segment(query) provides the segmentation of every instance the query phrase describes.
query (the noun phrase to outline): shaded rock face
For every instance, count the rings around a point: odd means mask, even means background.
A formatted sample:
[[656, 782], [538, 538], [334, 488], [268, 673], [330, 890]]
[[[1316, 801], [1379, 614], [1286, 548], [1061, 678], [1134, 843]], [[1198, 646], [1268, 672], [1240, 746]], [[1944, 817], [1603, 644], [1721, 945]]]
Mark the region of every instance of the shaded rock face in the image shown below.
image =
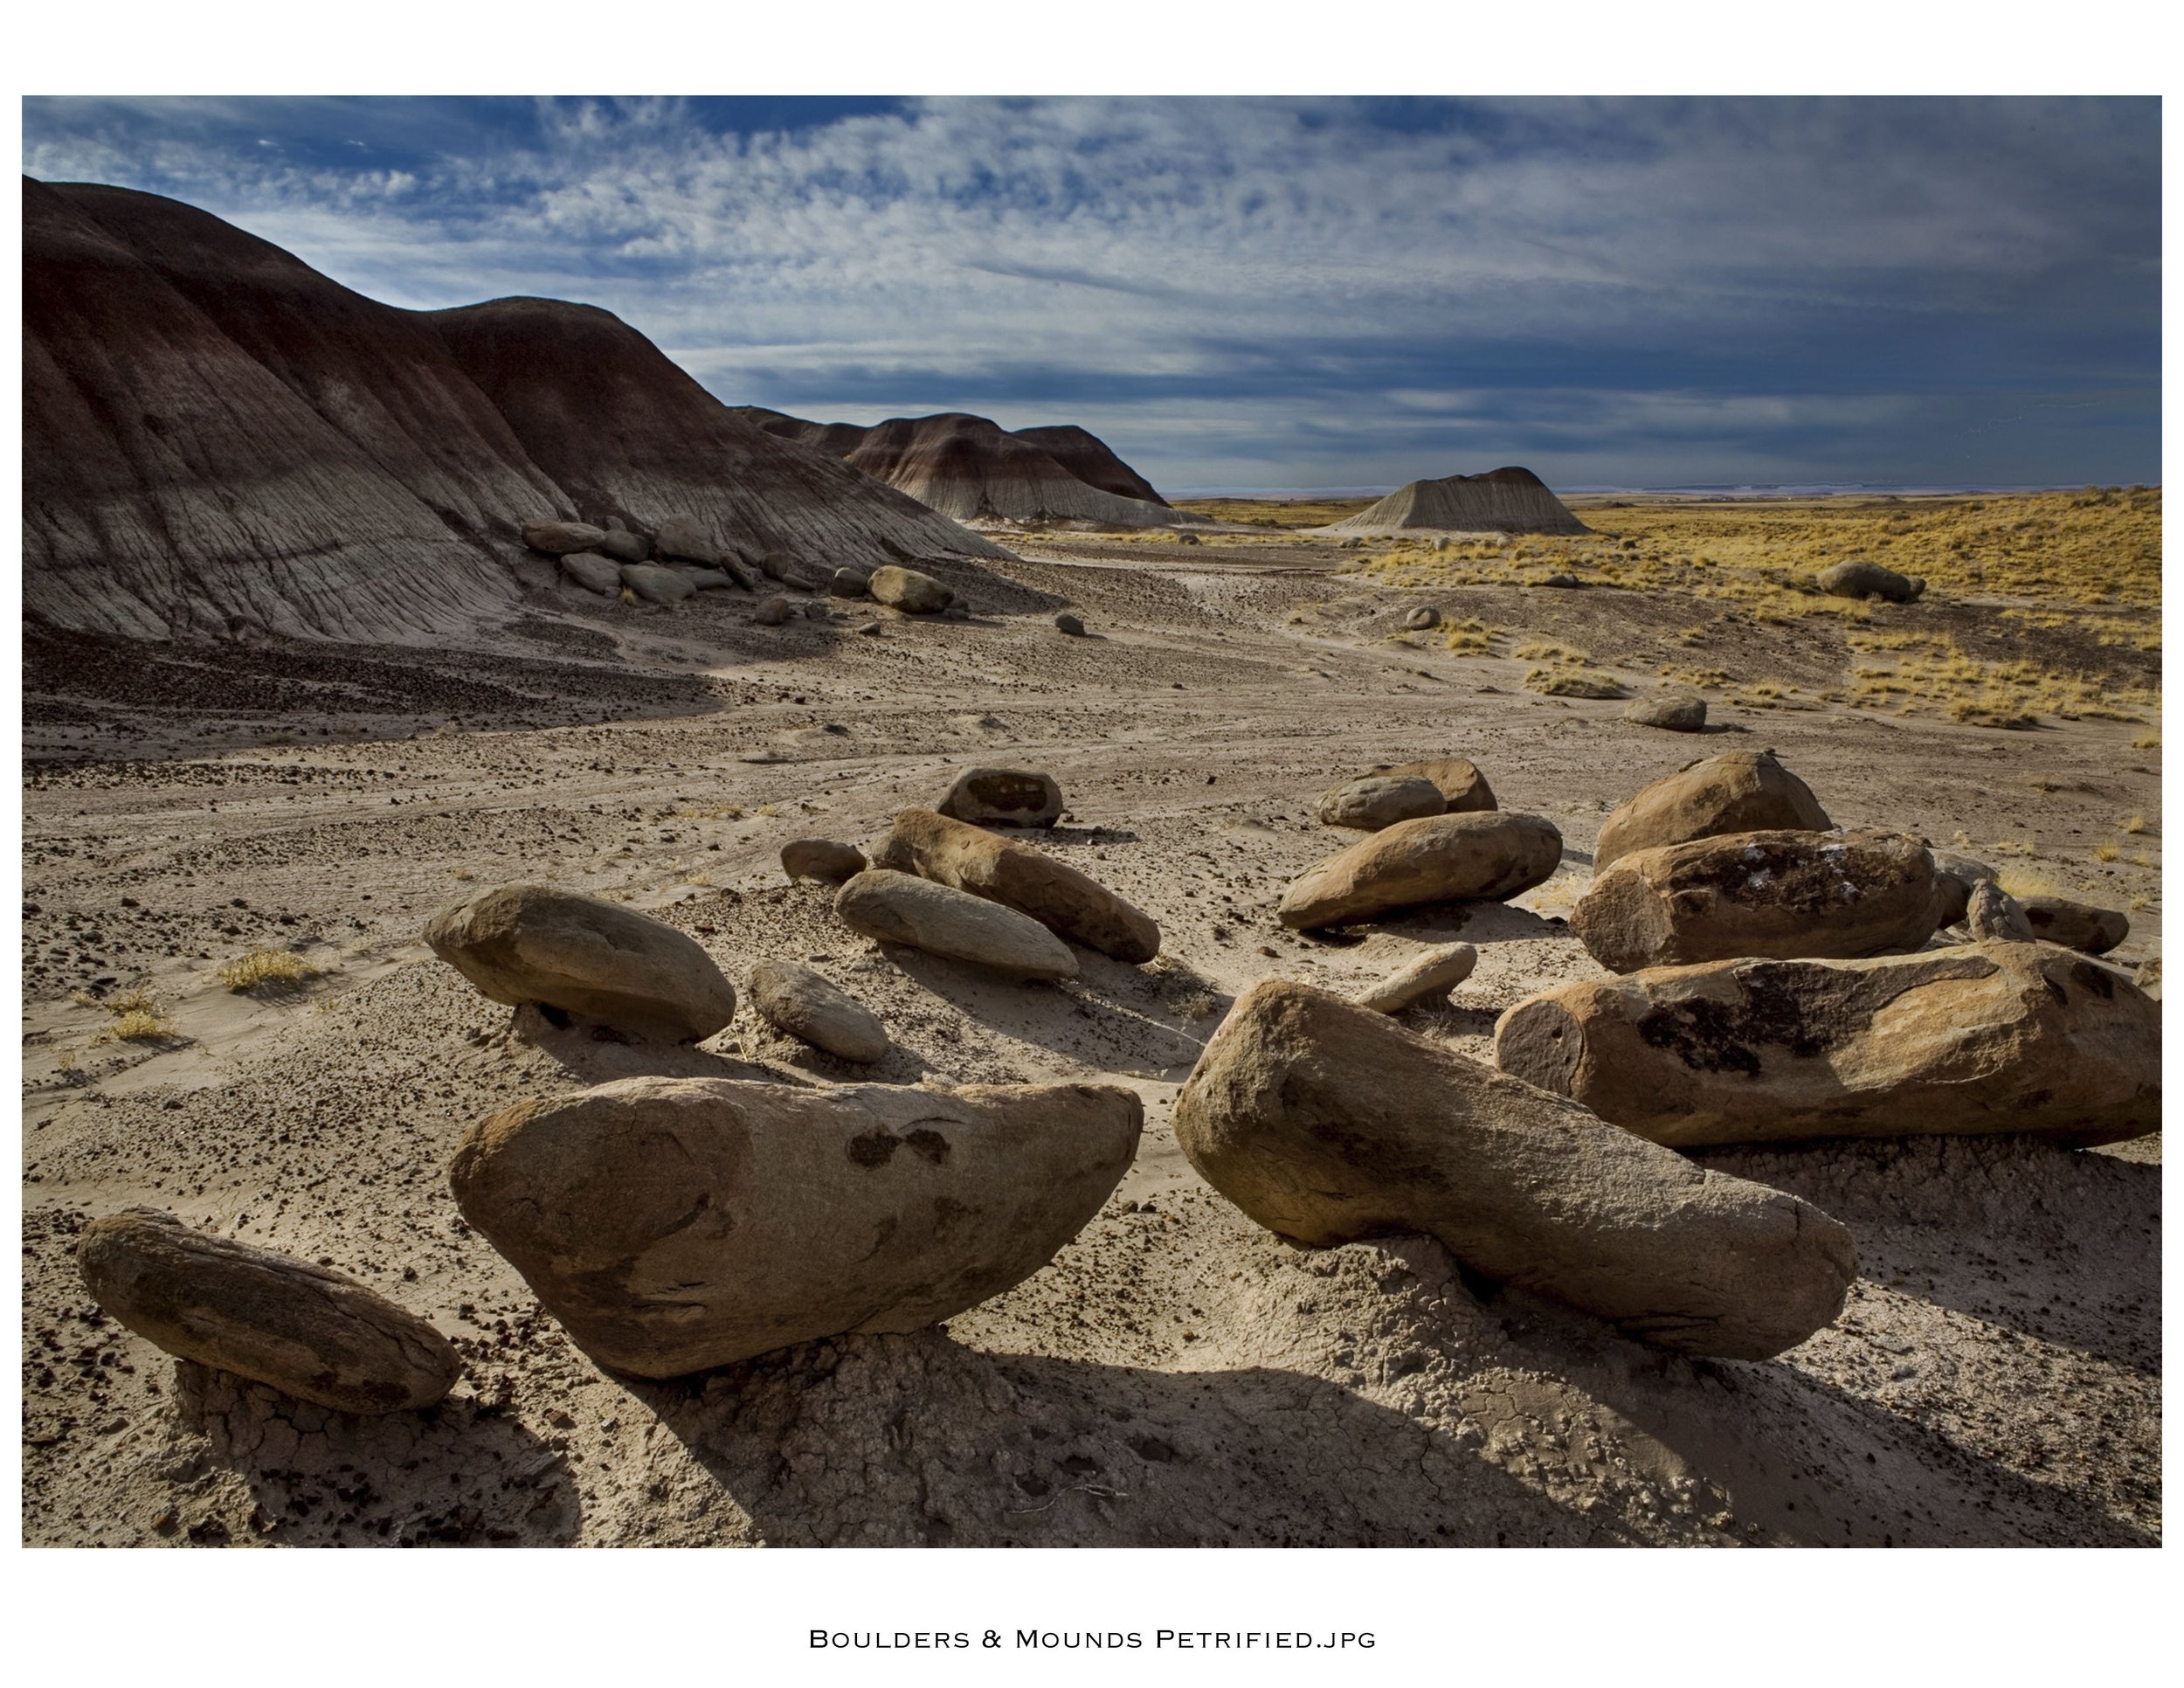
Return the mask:
[[755, 965], [749, 985], [754, 1008], [770, 1025], [818, 1048], [851, 1062], [867, 1064], [883, 1059], [890, 1044], [884, 1027], [877, 1016], [842, 989], [811, 968], [786, 960], [771, 959]]
[[432, 1325], [353, 1279], [276, 1252], [191, 1230], [169, 1214], [142, 1207], [93, 1220], [80, 1233], [77, 1260], [86, 1284], [106, 1313], [170, 1354], [260, 1382], [298, 1399], [345, 1412], [375, 1415], [435, 1405], [447, 1394], [462, 1369], [455, 1350]]
[[2158, 1006], [2113, 970], [2047, 944], [1995, 942], [1866, 960], [1738, 960], [1639, 972], [1615, 980], [1575, 984], [1531, 998], [1505, 1013], [1495, 1031], [1496, 1062], [1504, 1070], [1581, 1103], [1616, 1125], [1670, 1146], [1843, 1137], [2036, 1132], [2080, 1145], [2117, 1141], [2160, 1130], [2160, 1032]]
[[1436, 758], [1373, 768], [1374, 774], [1393, 778], [1422, 778], [1433, 783], [1441, 792], [1446, 813], [1479, 813], [1496, 810], [1497, 800], [1484, 775], [1469, 759]]
[[1624, 711], [1624, 718], [1635, 723], [1673, 731], [1695, 733], [1704, 731], [1707, 717], [1706, 700], [1696, 695], [1666, 693], [1638, 698]]
[[1438, 610], [1431, 606], [1420, 606], [1411, 611], [1405, 616], [1403, 625], [1407, 629], [1414, 631], [1427, 631], [1438, 626], [1441, 619]]
[[623, 585], [620, 564], [603, 554], [577, 553], [560, 557], [557, 566], [562, 574], [590, 591], [606, 596], [618, 595]]
[[1051, 827], [1060, 820], [1065, 802], [1059, 784], [1051, 775], [1035, 771], [978, 767], [964, 771], [956, 778], [936, 806], [938, 813], [963, 821], [983, 825]]
[[848, 599], [862, 598], [869, 596], [869, 577], [862, 571], [843, 568], [836, 570], [828, 580], [826, 590], [829, 596]]
[[1477, 964], [1477, 950], [1469, 944], [1457, 943], [1432, 948], [1355, 997], [1359, 1006], [1390, 1015], [1422, 1003], [1444, 1000], [1454, 986], [1469, 978]]
[[1533, 473], [1522, 467], [1510, 467], [1476, 475], [1457, 475], [1409, 483], [1357, 515], [1330, 525], [1325, 532], [1364, 534], [1418, 529], [1477, 532], [1581, 534], [1589, 531]]
[[840, 883], [865, 870], [868, 864], [861, 851], [848, 844], [821, 839], [793, 840], [781, 847], [780, 859], [784, 872], [792, 880], [807, 878]]
[[433, 916], [424, 934], [428, 945], [490, 1000], [514, 1007], [538, 1005], [656, 1043], [695, 1042], [726, 1027], [735, 1015], [735, 988], [695, 939], [658, 921], [605, 900], [540, 886], [519, 885], [487, 892]]
[[1158, 953], [1162, 937], [1156, 922], [1089, 876], [1025, 843], [1003, 838], [932, 811], [912, 808], [898, 812], [889, 834], [877, 851], [879, 864], [991, 900], [1032, 918], [1054, 933], [1133, 965], [1150, 961]]
[[727, 1080], [636, 1077], [563, 1098], [522, 1101], [474, 1126], [455, 1154], [449, 1180], [462, 1214], [512, 1263], [581, 1348], [605, 1366], [646, 1377], [680, 1376], [827, 1335], [917, 1331], [999, 1294], [1037, 1271], [1096, 1214], [1130, 1164], [1142, 1125], [1142, 1105], [1129, 1090], [1092, 1085], [969, 1087], [952, 1091], [872, 1085], [812, 1089]]
[[1061, 979], [1077, 977], [1080, 964], [1070, 948], [1040, 922], [991, 900], [910, 873], [877, 866], [851, 878], [836, 896], [835, 912], [851, 929], [878, 941], [901, 944], [933, 954], [988, 967], [1022, 979]]
[[626, 529], [614, 529], [607, 532], [598, 546], [600, 554], [623, 563], [643, 563], [651, 557], [652, 546], [644, 536]]
[[1282, 899], [1278, 916], [1288, 927], [1306, 930], [1372, 918], [1406, 907], [1450, 900], [1503, 901], [1548, 879], [1559, 863], [1562, 844], [1559, 830], [1541, 817], [1495, 812], [1434, 815], [1395, 824], [1344, 850], [1292, 882]]
[[1921, 840], [1902, 834], [1860, 830], [1840, 834], [1779, 831], [1736, 834], [1625, 854], [1595, 879], [1570, 917], [1572, 930], [1597, 961], [1616, 972], [1743, 957], [1856, 957], [1918, 946], [1932, 936], [1940, 908], [1932, 861]]
[[1439, 786], [1421, 777], [1384, 775], [1356, 778], [1324, 794], [1317, 808], [1317, 819], [1325, 825], [1376, 833], [1399, 821], [1447, 813], [1447, 802]]
[[1837, 1317], [1856, 1269], [1849, 1230], [1797, 1197], [1698, 1167], [1567, 1101], [1405, 1031], [1386, 1016], [1291, 981], [1265, 980], [1240, 999], [1207, 1047], [1175, 1103], [1176, 1138], [1199, 1174], [1256, 1221], [1280, 1235], [1315, 1248], [1406, 1231], [1434, 1235], [1476, 1273], [1560, 1300], [1641, 1339], [1683, 1352], [1759, 1359], [1794, 1346]]
[[716, 566], [722, 559], [722, 550], [702, 522], [688, 515], [671, 516], [660, 524], [653, 544], [660, 557], [688, 561], [708, 567]]
[[2033, 937], [2091, 954], [2103, 954], [2116, 947], [2129, 935], [2130, 917], [2123, 911], [2103, 909], [2056, 896], [2032, 896], [2019, 900], [2019, 905]]
[[750, 619], [760, 626], [777, 626], [785, 624], [791, 617], [793, 611], [790, 602], [784, 595], [773, 594], [759, 601], [753, 608]]
[[911, 614], [936, 614], [946, 610], [954, 599], [953, 591], [928, 573], [889, 564], [874, 571], [867, 583], [870, 596], [876, 601]]
[[1601, 827], [1594, 855], [1595, 874], [1629, 852], [1725, 834], [1782, 829], [1826, 831], [1833, 824], [1803, 782], [1780, 765], [1771, 751], [1737, 752], [1705, 758], [1648, 786], [1613, 813]]
[[404, 312], [353, 294], [275, 247], [190, 206], [120, 188], [24, 182], [24, 608], [48, 626], [151, 639], [265, 633], [363, 642], [467, 632], [515, 612], [521, 522], [610, 514], [635, 526], [688, 514], [736, 539], [847, 563], [905, 555], [989, 557], [998, 549], [921, 504], [741, 422], [640, 336], [605, 312], [558, 301], [508, 299], [446, 313]]
[[1909, 603], [1922, 596], [1926, 583], [1922, 578], [1908, 577], [1868, 560], [1849, 560], [1832, 566], [1818, 574], [1817, 582], [1823, 591], [1832, 596], [1853, 598], [1878, 597], [1890, 602]]
[[697, 589], [694, 582], [675, 570], [655, 564], [624, 564], [620, 570], [621, 584], [645, 601], [663, 605], [673, 605], [692, 596]]
[[581, 522], [553, 521], [523, 522], [520, 534], [526, 547], [546, 555], [559, 557], [572, 553], [601, 550], [609, 536], [605, 529]]
[[[1973, 881], [1964, 901], [1962, 924], [1975, 941], [2029, 942], [2035, 938], [2033, 930], [2022, 908], [1992, 879]], [[1944, 875], [1945, 880], [1960, 886], [1962, 882], [1954, 875]]]

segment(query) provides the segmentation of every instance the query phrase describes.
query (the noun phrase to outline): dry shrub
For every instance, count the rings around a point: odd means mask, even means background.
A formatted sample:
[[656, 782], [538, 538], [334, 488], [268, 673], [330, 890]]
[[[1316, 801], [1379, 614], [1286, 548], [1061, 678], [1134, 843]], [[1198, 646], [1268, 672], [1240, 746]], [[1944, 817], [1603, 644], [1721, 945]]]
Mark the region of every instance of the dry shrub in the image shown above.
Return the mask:
[[259, 948], [221, 964], [216, 970], [216, 979], [232, 993], [244, 993], [269, 986], [294, 985], [318, 971], [292, 952]]

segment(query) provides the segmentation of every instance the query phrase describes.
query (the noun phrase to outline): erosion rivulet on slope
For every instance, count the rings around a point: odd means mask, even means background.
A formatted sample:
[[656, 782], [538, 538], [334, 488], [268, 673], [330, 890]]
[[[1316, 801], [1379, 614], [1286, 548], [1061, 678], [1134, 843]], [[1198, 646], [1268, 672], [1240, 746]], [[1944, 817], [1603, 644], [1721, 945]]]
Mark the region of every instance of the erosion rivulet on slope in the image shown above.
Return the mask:
[[676, 515], [697, 518], [724, 544], [833, 565], [932, 557], [997, 557], [995, 546], [909, 498], [764, 433], [722, 405], [634, 329], [598, 308], [543, 299], [505, 299], [443, 312], [403, 311], [352, 293], [274, 246], [176, 200], [117, 188], [24, 181], [24, 606], [31, 618], [61, 628], [150, 638], [264, 633], [376, 642], [446, 637], [507, 616], [518, 602], [519, 523], [546, 515], [653, 525]]

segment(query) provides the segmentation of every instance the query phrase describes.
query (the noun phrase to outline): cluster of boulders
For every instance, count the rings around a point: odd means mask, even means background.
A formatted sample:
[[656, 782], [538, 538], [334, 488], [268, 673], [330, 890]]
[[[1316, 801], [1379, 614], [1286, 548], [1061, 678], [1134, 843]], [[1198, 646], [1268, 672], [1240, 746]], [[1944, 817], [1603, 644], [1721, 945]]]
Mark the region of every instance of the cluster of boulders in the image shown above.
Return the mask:
[[[824, 578], [785, 552], [753, 550], [716, 541], [703, 522], [680, 515], [661, 522], [649, 536], [613, 515], [600, 524], [545, 518], [520, 523], [521, 540], [530, 550], [556, 558], [560, 573], [580, 587], [605, 597], [621, 596], [669, 607], [702, 590], [736, 588], [762, 595], [750, 618], [760, 626], [781, 626], [796, 616], [824, 615], [820, 597], [871, 600], [913, 616], [964, 615], [952, 588], [918, 569], [891, 564], [868, 571], [842, 566]], [[765, 592], [769, 580], [813, 597], [800, 603], [782, 592]]]

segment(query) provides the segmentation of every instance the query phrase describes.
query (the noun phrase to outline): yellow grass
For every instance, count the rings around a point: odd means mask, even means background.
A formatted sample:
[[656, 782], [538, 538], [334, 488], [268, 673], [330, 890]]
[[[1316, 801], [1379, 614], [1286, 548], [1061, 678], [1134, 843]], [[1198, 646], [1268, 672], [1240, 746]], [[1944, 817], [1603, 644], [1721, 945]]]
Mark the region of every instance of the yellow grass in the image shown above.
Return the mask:
[[2140, 834], [2148, 830], [2148, 822], [2143, 813], [2133, 813], [2120, 823], [2118, 829], [2128, 834]]
[[97, 1041], [158, 1041], [171, 1037], [176, 1034], [172, 1020], [156, 1013], [142, 1010], [133, 1010], [118, 1015], [99, 1035]]
[[2062, 886], [2052, 876], [2028, 868], [2011, 868], [2000, 870], [1996, 881], [2002, 890], [2014, 898], [2064, 895]]
[[2131, 742], [2131, 747], [2135, 750], [2149, 750], [2160, 748], [2160, 735], [2157, 732], [2148, 732], [2134, 736]]
[[266, 985], [294, 983], [317, 971], [289, 951], [258, 949], [221, 964], [216, 970], [216, 979], [232, 993], [245, 993]]
[[2117, 845], [2105, 841], [2094, 847], [2092, 853], [2096, 861], [2105, 863], [2113, 862], [2120, 859], [2123, 851]]

